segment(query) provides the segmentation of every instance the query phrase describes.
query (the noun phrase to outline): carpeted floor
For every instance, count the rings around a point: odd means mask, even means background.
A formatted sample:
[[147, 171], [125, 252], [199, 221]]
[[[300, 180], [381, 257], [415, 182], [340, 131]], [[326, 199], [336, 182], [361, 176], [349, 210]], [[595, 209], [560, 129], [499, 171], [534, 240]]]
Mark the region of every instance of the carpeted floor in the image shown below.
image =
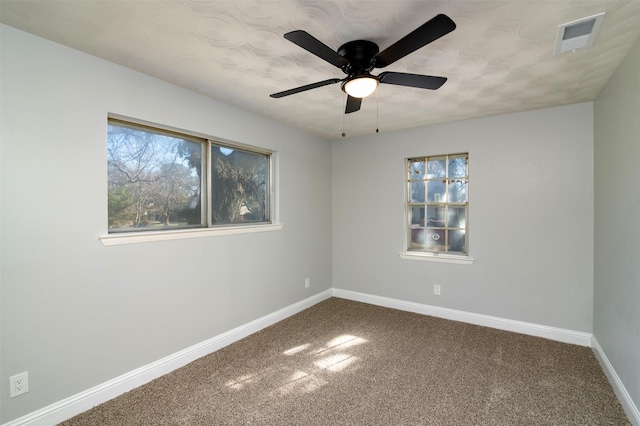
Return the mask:
[[81, 425], [618, 425], [630, 425], [591, 349], [518, 334], [340, 299], [332, 298], [173, 372], [64, 422], [64, 426]]

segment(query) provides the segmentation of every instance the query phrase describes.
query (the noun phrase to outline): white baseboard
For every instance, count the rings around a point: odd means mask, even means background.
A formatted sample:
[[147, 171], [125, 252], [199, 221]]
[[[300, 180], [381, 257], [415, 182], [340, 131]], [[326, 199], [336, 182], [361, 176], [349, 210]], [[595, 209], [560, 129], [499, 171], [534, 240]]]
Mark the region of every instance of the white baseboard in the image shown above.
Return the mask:
[[153, 380], [187, 364], [261, 330], [331, 297], [333, 291], [327, 290], [313, 296], [226, 332], [125, 374], [68, 398], [4, 424], [3, 426], [49, 426], [59, 423]]
[[48, 406], [5, 424], [2, 426], [47, 426], [59, 423], [172, 371], [278, 322], [333, 296], [380, 306], [478, 325], [589, 347], [593, 345], [594, 351], [631, 421], [635, 426], [640, 426], [640, 414], [597, 341], [591, 334], [456, 310], [334, 288], [330, 289], [190, 347], [68, 398]]
[[548, 339], [583, 346], [591, 347], [600, 363], [632, 425], [640, 426], [640, 412], [596, 339], [592, 334], [495, 317], [433, 306], [362, 293], [333, 288], [333, 296], [350, 300], [421, 314], [479, 325]]
[[556, 341], [590, 347], [592, 334], [530, 323], [462, 311], [395, 299], [334, 288], [333, 295], [337, 297], [371, 304], [426, 315], [473, 324], [544, 338]]
[[610, 383], [631, 423], [635, 426], [640, 426], [640, 411], [635, 404], [615, 370], [613, 366], [608, 359], [604, 351], [594, 336], [592, 339], [592, 348], [605, 373], [608, 378]]

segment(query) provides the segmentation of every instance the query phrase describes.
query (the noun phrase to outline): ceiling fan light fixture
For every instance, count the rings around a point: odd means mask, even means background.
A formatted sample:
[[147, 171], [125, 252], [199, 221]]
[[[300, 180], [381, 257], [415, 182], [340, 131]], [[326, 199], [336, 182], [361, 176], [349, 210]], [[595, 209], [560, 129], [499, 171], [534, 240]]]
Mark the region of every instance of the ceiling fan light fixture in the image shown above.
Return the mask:
[[345, 83], [343, 88], [346, 93], [351, 96], [355, 98], [363, 98], [368, 96], [372, 94], [376, 89], [378, 85], [378, 80], [372, 77], [368, 76], [358, 77], [350, 80]]

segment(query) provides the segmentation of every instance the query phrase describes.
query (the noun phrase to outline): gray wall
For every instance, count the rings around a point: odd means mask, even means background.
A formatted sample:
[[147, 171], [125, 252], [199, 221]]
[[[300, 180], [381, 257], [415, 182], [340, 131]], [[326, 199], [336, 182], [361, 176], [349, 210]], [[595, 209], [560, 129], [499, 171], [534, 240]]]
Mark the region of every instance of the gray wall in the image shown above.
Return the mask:
[[637, 407], [640, 407], [640, 42], [639, 40], [594, 102], [595, 140], [595, 252], [594, 275], [594, 336], [606, 354]]
[[[576, 105], [446, 124], [417, 129], [337, 141], [333, 142], [333, 286], [338, 288], [476, 313], [585, 332], [592, 331], [593, 241], [593, 135], [592, 102]], [[398, 255], [404, 248], [404, 214], [405, 157], [469, 152], [470, 196], [470, 254], [477, 260], [471, 265], [448, 264], [400, 259]], [[442, 296], [433, 296], [433, 284], [442, 285]]]
[[[637, 44], [595, 103], [590, 103], [327, 142], [272, 121], [2, 25], [1, 101], [2, 113], [0, 164], [0, 312], [1, 318], [0, 423], [24, 415], [332, 287], [563, 328], [594, 333], [636, 403], [640, 403], [640, 314], [636, 303], [640, 299], [638, 161], [640, 157], [640, 48]], [[104, 247], [97, 238], [106, 233], [106, 117], [110, 112], [275, 150], [279, 156], [280, 220], [287, 225], [282, 231], [110, 247]], [[473, 266], [401, 260], [404, 238], [404, 157], [457, 152], [470, 153], [470, 247]], [[29, 370], [30, 392], [16, 399], [8, 399], [8, 376]], [[442, 296], [433, 296], [433, 284], [442, 284]], [[302, 288], [306, 276], [312, 278], [312, 289]]]
[[[0, 383], [2, 423], [58, 401], [301, 300], [331, 287], [331, 152], [330, 143], [275, 122], [2, 25], [1, 42], [2, 59], [1, 232], [1, 360]], [[279, 163], [280, 220], [286, 225], [282, 231], [105, 247], [97, 237], [107, 233], [106, 130], [107, 113], [115, 113], [278, 151]], [[29, 370], [29, 393], [9, 400], [8, 377]], [[304, 289], [304, 277], [311, 277], [311, 289]]]

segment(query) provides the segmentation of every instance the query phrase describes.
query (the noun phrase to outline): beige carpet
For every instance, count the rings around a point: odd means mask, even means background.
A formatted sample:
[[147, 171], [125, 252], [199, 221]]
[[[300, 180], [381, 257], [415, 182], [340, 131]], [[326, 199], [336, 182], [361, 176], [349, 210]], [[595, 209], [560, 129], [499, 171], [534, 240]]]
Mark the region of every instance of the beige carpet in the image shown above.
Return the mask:
[[78, 425], [625, 425], [629, 423], [591, 349], [513, 333], [339, 299], [332, 298], [158, 379], [64, 422], [65, 426]]

